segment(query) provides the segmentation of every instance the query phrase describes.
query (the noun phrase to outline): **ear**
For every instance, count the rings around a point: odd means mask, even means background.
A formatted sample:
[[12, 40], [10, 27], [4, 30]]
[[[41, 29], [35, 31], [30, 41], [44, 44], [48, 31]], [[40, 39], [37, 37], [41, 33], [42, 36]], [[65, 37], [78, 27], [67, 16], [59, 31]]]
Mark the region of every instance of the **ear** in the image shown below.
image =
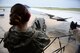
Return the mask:
[[74, 22], [72, 20], [71, 24], [74, 25]]
[[77, 26], [77, 21], [75, 24], [76, 28]]
[[70, 27], [73, 31], [74, 27], [74, 22], [72, 21], [70, 25]]
[[74, 22], [72, 21], [70, 25], [70, 27], [74, 26]]
[[77, 25], [77, 22], [74, 24]]

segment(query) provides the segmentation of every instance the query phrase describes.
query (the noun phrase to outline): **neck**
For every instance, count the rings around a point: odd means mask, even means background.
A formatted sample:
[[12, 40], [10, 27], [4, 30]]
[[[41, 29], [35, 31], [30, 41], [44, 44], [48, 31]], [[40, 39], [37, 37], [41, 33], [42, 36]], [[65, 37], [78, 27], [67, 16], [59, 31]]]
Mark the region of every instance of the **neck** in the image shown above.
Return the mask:
[[27, 23], [25, 24], [21, 24], [17, 26], [18, 30], [24, 32], [27, 30]]

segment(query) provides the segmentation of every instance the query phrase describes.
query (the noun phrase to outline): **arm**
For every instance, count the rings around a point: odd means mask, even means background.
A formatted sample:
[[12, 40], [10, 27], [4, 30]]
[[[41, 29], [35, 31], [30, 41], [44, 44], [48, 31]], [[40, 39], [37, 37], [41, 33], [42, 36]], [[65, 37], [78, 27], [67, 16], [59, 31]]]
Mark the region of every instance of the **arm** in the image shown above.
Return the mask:
[[78, 41], [80, 44], [80, 30], [78, 29], [73, 29], [73, 34], [77, 42]]
[[6, 41], [8, 37], [8, 33], [7, 31], [4, 35], [4, 41], [3, 39], [4, 45], [3, 45], [5, 48], [9, 45], [5, 44], [8, 43]]
[[43, 46], [41, 47], [43, 47], [47, 46], [50, 42], [50, 40], [48, 36], [46, 34], [39, 31], [38, 34], [37, 38], [36, 39], [39, 44]]

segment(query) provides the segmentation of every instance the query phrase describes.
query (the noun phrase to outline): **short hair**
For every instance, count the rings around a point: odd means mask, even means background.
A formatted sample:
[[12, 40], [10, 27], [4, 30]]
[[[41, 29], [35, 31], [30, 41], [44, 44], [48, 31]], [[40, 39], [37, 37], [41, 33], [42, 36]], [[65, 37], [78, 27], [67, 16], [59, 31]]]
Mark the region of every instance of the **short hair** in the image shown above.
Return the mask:
[[[13, 6], [12, 7], [10, 13], [11, 11], [10, 18], [10, 24], [13, 25], [17, 25], [19, 21], [20, 22], [23, 23], [23, 24], [29, 21], [31, 15], [30, 14], [28, 10], [28, 8], [27, 8], [22, 4], [18, 4], [20, 3], [16, 4]], [[17, 20], [17, 21], [16, 22], [16, 20]]]

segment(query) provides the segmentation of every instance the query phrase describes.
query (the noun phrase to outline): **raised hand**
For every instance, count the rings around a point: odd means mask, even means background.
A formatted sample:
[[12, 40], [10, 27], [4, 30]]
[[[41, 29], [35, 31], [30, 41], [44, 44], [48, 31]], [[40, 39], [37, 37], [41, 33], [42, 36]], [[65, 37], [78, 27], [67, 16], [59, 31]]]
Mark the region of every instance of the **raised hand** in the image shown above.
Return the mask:
[[41, 28], [39, 20], [38, 19], [36, 23], [35, 21], [36, 29], [38, 30], [42, 29]]

